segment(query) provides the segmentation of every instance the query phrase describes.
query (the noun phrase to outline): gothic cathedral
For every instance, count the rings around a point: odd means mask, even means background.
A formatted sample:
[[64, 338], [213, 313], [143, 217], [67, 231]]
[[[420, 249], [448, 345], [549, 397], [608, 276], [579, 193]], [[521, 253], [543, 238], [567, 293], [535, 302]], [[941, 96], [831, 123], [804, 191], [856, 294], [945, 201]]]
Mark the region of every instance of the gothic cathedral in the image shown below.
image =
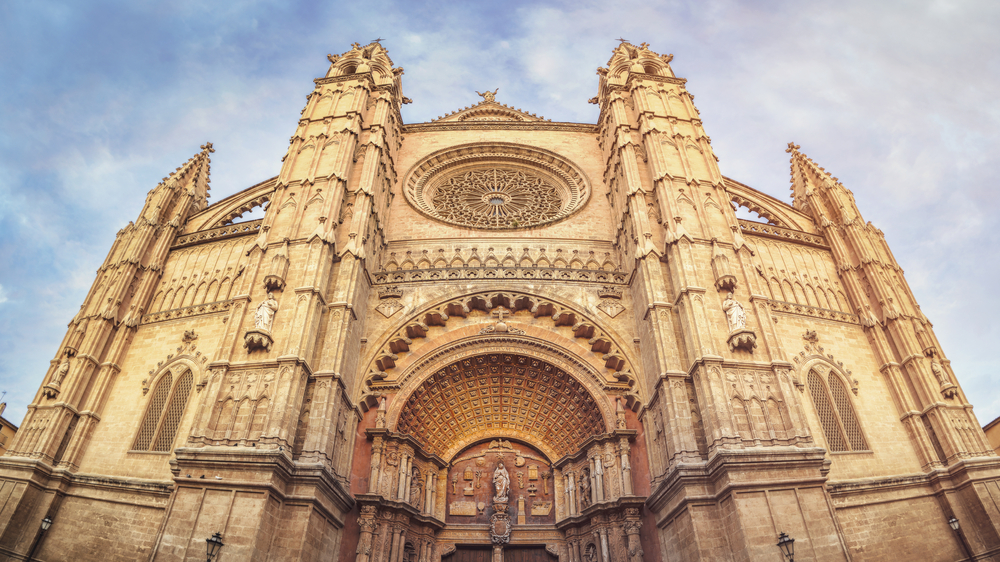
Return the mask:
[[[209, 205], [210, 143], [150, 191], [138, 219], [120, 231], [42, 381], [10, 451], [0, 459], [0, 560], [181, 562], [205, 559], [207, 545], [219, 548], [215, 561], [516, 562], [783, 561], [779, 536], [799, 561], [1000, 560], [1000, 468], [927, 318], [922, 314], [881, 232], [863, 219], [850, 190], [790, 143], [791, 206], [723, 175], [685, 80], [673, 74], [670, 57], [623, 41], [598, 73], [597, 124], [553, 122], [502, 103], [496, 90], [479, 93], [481, 102], [427, 123], [402, 123], [402, 70], [377, 41], [336, 56], [309, 96], [276, 176]], [[738, 205], [757, 213], [759, 221], [737, 219]], [[261, 220], [240, 220], [257, 206], [266, 209]]]

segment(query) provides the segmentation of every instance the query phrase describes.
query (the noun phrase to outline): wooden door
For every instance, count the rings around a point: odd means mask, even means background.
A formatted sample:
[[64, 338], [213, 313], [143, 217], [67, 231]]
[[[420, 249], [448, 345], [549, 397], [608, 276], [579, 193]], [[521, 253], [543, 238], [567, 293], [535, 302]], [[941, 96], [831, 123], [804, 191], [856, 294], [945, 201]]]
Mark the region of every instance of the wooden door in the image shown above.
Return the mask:
[[508, 546], [504, 548], [504, 562], [554, 562], [558, 559], [549, 554], [543, 546], [531, 547], [516, 547]]
[[456, 551], [451, 555], [443, 559], [446, 562], [491, 562], [492, 555], [492, 551], [491, 547], [467, 546], [457, 546]]

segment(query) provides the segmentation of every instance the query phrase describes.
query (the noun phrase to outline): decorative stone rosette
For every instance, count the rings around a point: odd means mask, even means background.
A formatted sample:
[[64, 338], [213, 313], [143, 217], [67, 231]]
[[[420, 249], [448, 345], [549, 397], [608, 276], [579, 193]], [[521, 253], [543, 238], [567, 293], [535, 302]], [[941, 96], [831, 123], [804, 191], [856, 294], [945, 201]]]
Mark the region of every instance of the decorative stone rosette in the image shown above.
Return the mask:
[[562, 219], [580, 209], [590, 197], [590, 185], [582, 171], [563, 157], [546, 150], [508, 143], [479, 143], [455, 147], [432, 154], [414, 166], [407, 175], [404, 192], [409, 203], [422, 213], [430, 217], [456, 226], [492, 230], [517, 229], [542, 225]]

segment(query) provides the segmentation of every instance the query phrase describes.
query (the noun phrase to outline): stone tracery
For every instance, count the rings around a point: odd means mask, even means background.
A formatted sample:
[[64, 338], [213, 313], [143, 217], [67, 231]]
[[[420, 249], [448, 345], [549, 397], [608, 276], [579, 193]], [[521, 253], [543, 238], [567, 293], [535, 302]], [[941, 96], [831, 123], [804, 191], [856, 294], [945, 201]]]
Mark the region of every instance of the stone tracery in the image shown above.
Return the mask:
[[544, 224], [565, 218], [585, 205], [590, 195], [589, 181], [577, 166], [555, 153], [537, 148], [507, 143], [476, 143], [452, 148], [434, 153], [417, 163], [410, 171], [405, 182], [404, 193], [410, 204], [429, 217], [460, 226], [493, 230], [522, 228]]
[[548, 221], [558, 216], [563, 204], [554, 186], [539, 176], [515, 169], [501, 168], [492, 168], [467, 171], [451, 176], [438, 186], [433, 201], [434, 210], [443, 218], [456, 224], [489, 229], [525, 226]]

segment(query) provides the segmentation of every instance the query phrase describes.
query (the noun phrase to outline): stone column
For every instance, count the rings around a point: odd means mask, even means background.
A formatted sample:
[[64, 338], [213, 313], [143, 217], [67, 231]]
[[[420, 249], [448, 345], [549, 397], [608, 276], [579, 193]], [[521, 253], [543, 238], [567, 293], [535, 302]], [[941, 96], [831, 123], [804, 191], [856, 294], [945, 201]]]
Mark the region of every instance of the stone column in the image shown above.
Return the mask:
[[433, 488], [432, 483], [434, 476], [433, 472], [428, 471], [424, 485], [424, 492], [423, 513], [428, 514], [432, 514], [432, 490]]
[[410, 497], [412, 480], [413, 476], [412, 471], [412, 457], [408, 457], [407, 461], [407, 465], [405, 475], [405, 483], [403, 487], [403, 501], [408, 503], [412, 501]]
[[408, 457], [404, 454], [400, 453], [398, 476], [396, 499], [400, 501], [405, 501], [405, 495], [407, 476]]
[[607, 529], [601, 528], [599, 532], [600, 538], [600, 544], [602, 559], [605, 562], [611, 562], [609, 546], [607, 533]]
[[627, 561], [622, 562], [644, 562], [644, 555], [640, 541], [640, 535], [641, 521], [630, 521], [624, 522], [624, 528], [627, 538]]
[[406, 530], [404, 529], [398, 529], [398, 542], [397, 546], [394, 550], [393, 557], [390, 562], [401, 562], [404, 553]]
[[[397, 530], [395, 527], [389, 526], [386, 530], [389, 535], [386, 541], [386, 548], [381, 554], [381, 558], [386, 562], [394, 562], [394, 554], [396, 549], [398, 536]], [[375, 562], [383, 562], [380, 560], [376, 560]]]
[[503, 549], [502, 545], [494, 545], [493, 548], [492, 558], [492, 562], [504, 562]]
[[575, 515], [578, 511], [577, 499], [576, 494], [575, 474], [571, 472], [567, 475], [568, 483], [566, 492], [569, 506], [568, 511], [570, 516]]
[[356, 562], [369, 562], [372, 546], [372, 538], [376, 523], [374, 518], [376, 514], [376, 508], [373, 506], [362, 506], [361, 511], [361, 516], [359, 519], [360, 535], [359, 542], [356, 552]]
[[621, 474], [623, 495], [630, 496], [634, 494], [629, 455], [630, 451], [628, 440], [624, 438], [619, 443], [621, 455]]
[[603, 471], [601, 457], [597, 456], [591, 459], [591, 487], [592, 503], [604, 500], [603, 479]]

